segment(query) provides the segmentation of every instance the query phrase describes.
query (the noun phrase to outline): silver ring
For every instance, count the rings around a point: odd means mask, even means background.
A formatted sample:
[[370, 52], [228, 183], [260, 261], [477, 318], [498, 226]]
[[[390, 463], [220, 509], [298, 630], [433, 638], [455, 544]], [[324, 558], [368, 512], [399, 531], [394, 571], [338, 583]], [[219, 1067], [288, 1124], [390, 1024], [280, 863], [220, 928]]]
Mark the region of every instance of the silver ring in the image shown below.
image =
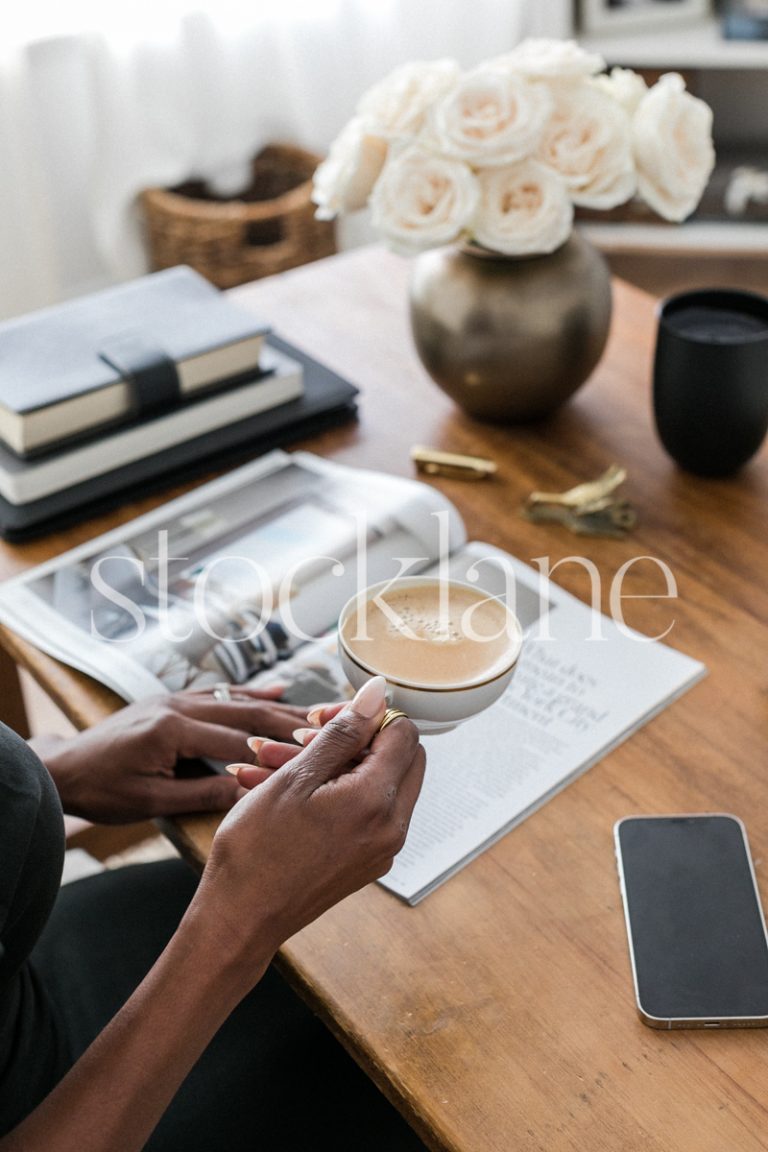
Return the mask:
[[231, 702], [232, 698], [229, 684], [226, 682], [218, 682], [212, 689], [213, 698], [218, 702]]

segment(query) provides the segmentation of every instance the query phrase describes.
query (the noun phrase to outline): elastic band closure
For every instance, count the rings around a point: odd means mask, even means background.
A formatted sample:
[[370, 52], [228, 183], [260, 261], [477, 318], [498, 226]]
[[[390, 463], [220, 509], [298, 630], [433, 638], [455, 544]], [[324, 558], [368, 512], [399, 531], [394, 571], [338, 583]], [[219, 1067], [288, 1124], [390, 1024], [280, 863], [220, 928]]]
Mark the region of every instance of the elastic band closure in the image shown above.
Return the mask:
[[140, 416], [175, 407], [180, 399], [180, 385], [175, 363], [159, 346], [138, 332], [125, 332], [103, 343], [99, 351], [100, 357], [117, 371], [130, 386], [132, 397], [132, 410]]

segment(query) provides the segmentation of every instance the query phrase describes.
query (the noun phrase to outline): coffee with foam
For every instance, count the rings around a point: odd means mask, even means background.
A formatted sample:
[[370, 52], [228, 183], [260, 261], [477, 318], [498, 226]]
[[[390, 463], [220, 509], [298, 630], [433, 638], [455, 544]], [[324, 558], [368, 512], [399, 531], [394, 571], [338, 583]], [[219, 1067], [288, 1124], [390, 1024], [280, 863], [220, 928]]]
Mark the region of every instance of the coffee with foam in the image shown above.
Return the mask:
[[503, 673], [515, 659], [519, 648], [519, 629], [504, 604], [466, 585], [426, 581], [410, 585], [406, 583], [369, 599], [342, 621], [341, 640], [352, 657], [391, 681], [437, 688], [481, 683]]

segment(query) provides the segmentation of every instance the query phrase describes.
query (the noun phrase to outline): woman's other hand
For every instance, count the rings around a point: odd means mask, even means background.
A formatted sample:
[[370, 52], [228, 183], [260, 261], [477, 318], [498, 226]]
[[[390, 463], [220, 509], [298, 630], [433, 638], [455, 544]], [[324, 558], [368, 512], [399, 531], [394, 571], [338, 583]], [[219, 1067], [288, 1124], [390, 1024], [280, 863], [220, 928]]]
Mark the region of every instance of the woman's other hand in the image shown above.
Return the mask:
[[[204, 758], [222, 761], [250, 759], [247, 739], [255, 733], [282, 741], [290, 741], [292, 732], [306, 721], [306, 710], [279, 703], [280, 687], [261, 692], [234, 688], [232, 701], [219, 701], [209, 692], [186, 692], [149, 699], [127, 706], [102, 722], [70, 739], [30, 741], [52, 775], [66, 813], [102, 823], [122, 823], [163, 815], [206, 810], [228, 810], [244, 791], [232, 776], [209, 775], [192, 778], [176, 777], [175, 770], [178, 760]], [[259, 769], [250, 786], [270, 774]]]

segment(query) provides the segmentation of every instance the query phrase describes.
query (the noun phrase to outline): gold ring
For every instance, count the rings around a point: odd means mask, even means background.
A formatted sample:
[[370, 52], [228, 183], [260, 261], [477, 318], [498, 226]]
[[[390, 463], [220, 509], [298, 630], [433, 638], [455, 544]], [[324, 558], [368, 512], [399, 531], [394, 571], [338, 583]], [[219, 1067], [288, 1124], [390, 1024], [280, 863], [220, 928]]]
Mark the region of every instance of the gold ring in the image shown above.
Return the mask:
[[406, 713], [396, 708], [388, 708], [385, 712], [381, 723], [378, 730], [380, 732], [382, 731], [395, 720], [399, 718], [408, 718]]

